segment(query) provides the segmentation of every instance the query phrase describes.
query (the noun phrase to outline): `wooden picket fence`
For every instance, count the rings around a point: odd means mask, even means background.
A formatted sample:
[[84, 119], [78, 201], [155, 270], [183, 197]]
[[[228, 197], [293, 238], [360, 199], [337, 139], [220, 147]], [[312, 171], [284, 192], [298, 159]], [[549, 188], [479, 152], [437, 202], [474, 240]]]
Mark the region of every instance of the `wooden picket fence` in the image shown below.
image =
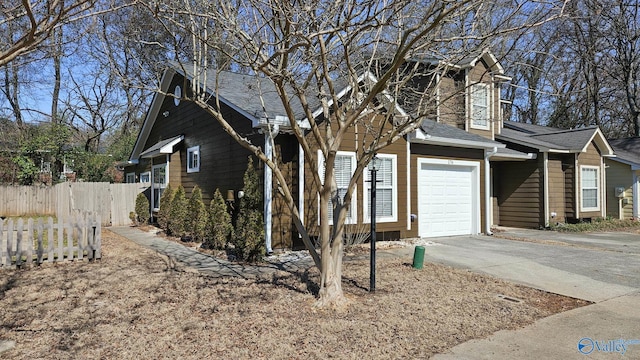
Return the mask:
[[100, 216], [91, 216], [84, 214], [64, 222], [59, 219], [57, 223], [50, 217], [44, 220], [40, 218], [36, 221], [30, 217], [26, 222], [21, 218], [14, 221], [13, 219], [0, 220], [0, 267], [21, 267], [35, 264], [39, 265], [45, 262], [57, 262], [79, 260], [93, 260], [101, 258], [101, 225]]

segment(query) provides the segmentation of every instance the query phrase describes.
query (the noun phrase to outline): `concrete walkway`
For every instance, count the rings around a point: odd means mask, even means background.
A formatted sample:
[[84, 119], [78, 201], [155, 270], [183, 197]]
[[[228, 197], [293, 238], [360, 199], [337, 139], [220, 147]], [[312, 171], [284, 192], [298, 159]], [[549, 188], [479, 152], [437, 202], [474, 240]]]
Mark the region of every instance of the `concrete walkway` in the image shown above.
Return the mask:
[[227, 261], [202, 253], [196, 250], [166, 239], [151, 232], [145, 232], [133, 227], [110, 227], [109, 230], [134, 242], [168, 257], [172, 261], [176, 261], [183, 265], [198, 271], [208, 276], [223, 278], [224, 277], [237, 277], [247, 279], [263, 279], [272, 277], [273, 273], [278, 270], [292, 273], [305, 272], [313, 263], [310, 257], [291, 256], [286, 258], [267, 257], [264, 263], [257, 265], [251, 264], [245, 265]]

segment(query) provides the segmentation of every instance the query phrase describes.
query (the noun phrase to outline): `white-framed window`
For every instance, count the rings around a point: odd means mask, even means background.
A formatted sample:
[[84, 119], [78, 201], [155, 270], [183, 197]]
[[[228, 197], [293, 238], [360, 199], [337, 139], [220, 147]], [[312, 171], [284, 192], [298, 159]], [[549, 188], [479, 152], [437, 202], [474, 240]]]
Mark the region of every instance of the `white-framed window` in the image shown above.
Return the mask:
[[489, 129], [490, 121], [489, 123], [490, 111], [490, 88], [489, 84], [480, 83], [471, 85], [470, 90], [470, 119], [472, 128], [485, 129]]
[[[334, 164], [334, 171], [336, 182], [338, 195], [341, 199], [345, 195], [350, 181], [356, 168], [356, 156], [354, 152], [338, 151]], [[357, 187], [353, 192], [350, 206], [347, 211], [345, 224], [353, 224], [357, 223]], [[319, 174], [322, 181], [324, 180], [325, 168], [324, 158], [322, 152], [318, 151]], [[330, 198], [329, 203], [329, 218], [330, 224], [333, 224], [333, 206]]]
[[[393, 222], [397, 221], [397, 157], [395, 154], [378, 154], [379, 164], [376, 176], [376, 222]], [[371, 222], [371, 208], [370, 204], [371, 194], [371, 170], [365, 169], [363, 173], [364, 183], [363, 188], [367, 190], [363, 193], [364, 213], [364, 222]]]
[[187, 149], [187, 173], [199, 172], [200, 170], [200, 165], [201, 161], [200, 154], [200, 146], [195, 146]]
[[581, 210], [582, 211], [600, 211], [600, 190], [599, 171], [599, 167], [595, 166], [588, 166], [584, 165], [580, 167]]
[[151, 172], [147, 171], [140, 174], [140, 179], [139, 177], [140, 183], [150, 183], [151, 181]]
[[154, 210], [158, 210], [160, 206], [160, 199], [164, 190], [167, 185], [167, 180], [166, 176], [167, 172], [167, 164], [161, 164], [152, 166], [153, 178], [153, 182], [152, 186], [153, 190], [153, 204]]
[[136, 177], [135, 172], [130, 172], [132, 173], [126, 173], [125, 182], [128, 183], [135, 183], [136, 181], [135, 182]]

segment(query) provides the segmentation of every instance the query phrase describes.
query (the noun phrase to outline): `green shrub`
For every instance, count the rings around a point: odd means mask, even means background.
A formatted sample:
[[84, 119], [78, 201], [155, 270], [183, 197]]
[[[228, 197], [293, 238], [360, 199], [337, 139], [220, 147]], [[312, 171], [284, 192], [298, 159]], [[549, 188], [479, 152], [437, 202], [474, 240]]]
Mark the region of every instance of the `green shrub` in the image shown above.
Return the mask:
[[185, 226], [188, 220], [188, 202], [186, 198], [184, 189], [181, 184], [176, 191], [170, 206], [168, 226], [167, 228], [168, 234], [173, 236], [182, 237], [186, 235], [185, 230]]
[[170, 184], [169, 183], [164, 190], [160, 198], [159, 211], [158, 210], [157, 220], [158, 226], [168, 232], [168, 227], [169, 223], [171, 207], [175, 193]]
[[219, 189], [216, 190], [209, 206], [209, 221], [207, 229], [207, 238], [203, 243], [203, 247], [211, 249], [223, 249], [226, 245], [233, 229], [231, 216], [227, 209], [227, 205]]
[[264, 224], [262, 204], [262, 194], [258, 175], [254, 168], [252, 160], [250, 156], [247, 169], [244, 175], [244, 197], [240, 199], [239, 210], [235, 230], [232, 237], [232, 242], [235, 248], [236, 254], [239, 260], [254, 262], [260, 260], [264, 255], [266, 251], [264, 241]]
[[150, 205], [148, 200], [144, 193], [139, 193], [136, 198], [135, 205], [135, 211], [137, 218], [138, 224], [147, 224], [150, 216]]
[[188, 203], [188, 215], [186, 219], [187, 225], [185, 231], [191, 236], [193, 241], [203, 241], [206, 235], [208, 222], [209, 218], [207, 209], [202, 200], [202, 193], [199, 187], [196, 185], [193, 190]]

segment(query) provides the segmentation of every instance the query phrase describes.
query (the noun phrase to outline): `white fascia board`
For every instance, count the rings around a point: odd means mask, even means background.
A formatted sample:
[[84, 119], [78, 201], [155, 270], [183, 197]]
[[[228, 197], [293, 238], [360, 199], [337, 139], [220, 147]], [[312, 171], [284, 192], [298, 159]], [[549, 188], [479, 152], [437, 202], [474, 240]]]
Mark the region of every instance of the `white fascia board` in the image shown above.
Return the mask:
[[[288, 116], [281, 115], [277, 115], [273, 118], [273, 122], [268, 125], [276, 125], [283, 129], [291, 129], [292, 127], [289, 120]], [[257, 122], [252, 122], [253, 127], [255, 128], [262, 127], [268, 124], [262, 120], [265, 118], [261, 118], [255, 121]], [[310, 125], [308, 121], [305, 120], [301, 121], [296, 120], [299, 127], [303, 129], [310, 129]]]
[[488, 144], [481, 142], [466, 140], [439, 137], [428, 135], [424, 137], [417, 137], [413, 136], [409, 137], [409, 141], [413, 143], [417, 143], [433, 145], [439, 145], [455, 147], [466, 148], [488, 149], [499, 148], [504, 148], [507, 146], [503, 144]]
[[130, 157], [129, 161], [137, 163], [138, 162], [140, 153], [144, 150], [143, 148], [155, 123], [155, 121], [159, 114], [160, 109], [165, 98], [164, 92], [166, 93], [173, 78], [176, 73], [172, 68], [167, 68], [163, 74], [160, 84], [160, 90], [155, 93], [150, 107], [147, 113], [141, 130], [139, 134]]
[[585, 145], [581, 152], [586, 152], [589, 144], [595, 140], [596, 144], [604, 148], [599, 150], [604, 154], [601, 156], [610, 156], [615, 154], [605, 137], [602, 133], [599, 127], [598, 127], [592, 136], [589, 140]]
[[177, 137], [172, 141], [160, 148], [159, 153], [166, 154], [171, 154], [174, 152], [173, 147], [179, 143], [184, 140], [184, 135], [180, 135], [182, 136]]
[[505, 159], [524, 160], [532, 160], [537, 158], [537, 154], [535, 153], [523, 153], [523, 155], [513, 154], [498, 154], [491, 156], [492, 161], [493, 160]]

